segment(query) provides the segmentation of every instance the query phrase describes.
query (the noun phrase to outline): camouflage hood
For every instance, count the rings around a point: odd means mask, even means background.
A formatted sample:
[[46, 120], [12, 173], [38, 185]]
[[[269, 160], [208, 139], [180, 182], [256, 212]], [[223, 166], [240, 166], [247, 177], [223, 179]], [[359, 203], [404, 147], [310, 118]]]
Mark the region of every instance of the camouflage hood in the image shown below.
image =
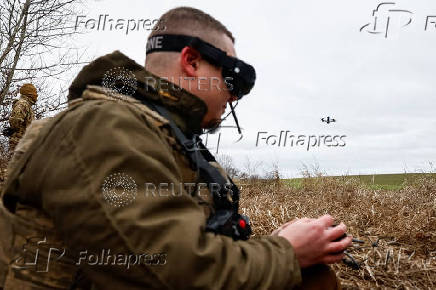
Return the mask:
[[31, 96], [23, 95], [22, 94], [22, 98], [25, 100], [32, 106], [36, 103], [35, 99]]
[[200, 133], [202, 129], [200, 125], [203, 118], [207, 111], [207, 106], [203, 100], [176, 85], [145, 70], [146, 69], [117, 50], [112, 53], [98, 58], [87, 65], [82, 69], [70, 86], [69, 91], [68, 100], [72, 101], [80, 97], [88, 85], [94, 85], [101, 86], [138, 99], [147, 99], [163, 105], [169, 110], [173, 118], [179, 127], [185, 132]]

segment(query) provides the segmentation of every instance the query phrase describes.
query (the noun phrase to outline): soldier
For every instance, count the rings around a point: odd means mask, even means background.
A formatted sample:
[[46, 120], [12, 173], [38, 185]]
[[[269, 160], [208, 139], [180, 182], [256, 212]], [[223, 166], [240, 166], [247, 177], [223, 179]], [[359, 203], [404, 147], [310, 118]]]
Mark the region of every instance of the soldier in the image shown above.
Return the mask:
[[13, 133], [9, 138], [9, 151], [11, 155], [12, 155], [16, 146], [21, 138], [24, 134], [27, 128], [34, 119], [34, 113], [32, 107], [36, 102], [38, 96], [36, 88], [30, 83], [25, 83], [27, 84], [22, 85], [19, 91], [21, 95], [21, 97], [13, 103], [12, 110], [11, 114], [9, 118], [10, 129]]
[[[146, 68], [117, 51], [99, 58], [83, 68], [70, 87], [69, 96], [70, 106], [38, 129], [16, 160], [2, 192], [1, 217], [14, 230], [4, 250], [11, 255], [5, 289], [33, 289], [38, 287], [94, 289], [208, 289], [287, 289], [299, 287], [314, 289], [339, 289], [335, 274], [325, 265], [340, 261], [344, 250], [351, 244], [351, 237], [340, 239], [346, 231], [344, 223], [332, 228], [333, 218], [327, 215], [317, 219], [301, 219], [288, 222], [269, 235], [249, 240], [250, 226], [248, 218], [238, 213], [238, 189], [197, 138], [204, 128], [215, 127], [220, 121], [227, 104], [246, 95], [254, 84], [254, 69], [235, 57], [232, 34], [216, 19], [197, 9], [182, 7], [167, 11], [160, 19], [165, 26], [164, 34], [156, 29], [148, 38]], [[23, 249], [44, 258], [39, 268], [37, 262], [26, 264]], [[224, 81], [230, 77], [230, 85]]]

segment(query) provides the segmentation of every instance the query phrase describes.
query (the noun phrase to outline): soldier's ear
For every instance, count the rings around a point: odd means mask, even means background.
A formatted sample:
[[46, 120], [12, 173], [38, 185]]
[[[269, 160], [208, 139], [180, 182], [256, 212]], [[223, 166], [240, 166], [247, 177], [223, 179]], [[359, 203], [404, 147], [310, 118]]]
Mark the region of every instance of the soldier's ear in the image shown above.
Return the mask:
[[201, 56], [199, 52], [193, 48], [189, 47], [184, 47], [186, 48], [183, 48], [180, 55], [181, 55], [180, 62], [182, 70], [188, 77], [193, 77], [197, 76], [197, 72], [201, 58]]

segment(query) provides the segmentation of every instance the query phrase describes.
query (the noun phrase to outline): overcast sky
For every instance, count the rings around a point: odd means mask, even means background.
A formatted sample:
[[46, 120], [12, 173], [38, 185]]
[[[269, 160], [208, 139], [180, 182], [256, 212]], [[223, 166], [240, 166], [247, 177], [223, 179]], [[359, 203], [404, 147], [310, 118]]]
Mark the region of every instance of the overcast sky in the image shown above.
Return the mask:
[[[316, 164], [329, 175], [414, 172], [420, 169], [429, 169], [429, 162], [436, 164], [436, 96], [435, 81], [436, 59], [434, 52], [436, 45], [436, 17], [426, 17], [436, 15], [436, 2], [429, 0], [401, 1], [382, 5], [376, 13], [377, 24], [373, 12], [382, 1], [363, 0], [297, 1], [147, 1], [141, 0], [117, 1], [87, 1], [82, 20], [97, 19], [101, 13], [113, 19], [156, 19], [167, 10], [179, 6], [190, 6], [204, 10], [226, 25], [236, 38], [236, 50], [239, 57], [256, 68], [257, 81], [253, 91], [238, 104], [237, 112], [244, 136], [237, 144], [238, 135], [236, 129], [222, 129], [218, 153], [230, 155], [240, 168], [248, 157], [253, 163], [262, 162], [264, 170], [270, 168], [275, 161], [285, 177], [298, 177], [303, 164], [311, 165]], [[118, 49], [140, 64], [144, 64], [146, 38], [150, 32], [143, 30], [128, 32], [117, 30], [98, 31], [90, 29], [77, 39], [77, 44], [85, 48], [89, 57], [94, 58]], [[313, 136], [344, 136], [340, 144], [345, 146], [328, 147], [324, 144], [307, 147], [308, 137]], [[262, 138], [288, 131], [287, 146], [270, 145], [262, 139], [256, 144], [259, 131]], [[216, 147], [218, 134], [208, 137], [208, 147]], [[305, 135], [304, 145], [296, 147], [297, 135]], [[335, 118], [336, 122], [328, 124], [320, 120], [324, 117]], [[224, 125], [234, 125], [230, 116]], [[293, 147], [289, 135], [295, 135]]]

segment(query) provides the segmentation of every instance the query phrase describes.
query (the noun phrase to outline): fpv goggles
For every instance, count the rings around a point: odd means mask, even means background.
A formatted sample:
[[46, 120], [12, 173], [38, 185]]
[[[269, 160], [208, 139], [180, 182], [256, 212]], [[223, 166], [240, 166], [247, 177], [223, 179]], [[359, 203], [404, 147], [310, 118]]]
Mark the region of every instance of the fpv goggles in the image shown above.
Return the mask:
[[232, 95], [236, 96], [239, 99], [248, 94], [253, 87], [255, 83], [256, 76], [255, 69], [250, 65], [237, 58], [229, 56], [222, 50], [204, 41], [199, 38], [185, 35], [163, 34], [159, 35], [155, 35], [147, 40], [146, 54], [157, 52], [167, 51], [180, 52], [183, 48], [187, 46], [195, 48], [202, 56], [207, 61], [213, 65], [220, 67], [222, 67], [222, 75], [225, 80], [229, 79], [232, 81], [226, 83]]

